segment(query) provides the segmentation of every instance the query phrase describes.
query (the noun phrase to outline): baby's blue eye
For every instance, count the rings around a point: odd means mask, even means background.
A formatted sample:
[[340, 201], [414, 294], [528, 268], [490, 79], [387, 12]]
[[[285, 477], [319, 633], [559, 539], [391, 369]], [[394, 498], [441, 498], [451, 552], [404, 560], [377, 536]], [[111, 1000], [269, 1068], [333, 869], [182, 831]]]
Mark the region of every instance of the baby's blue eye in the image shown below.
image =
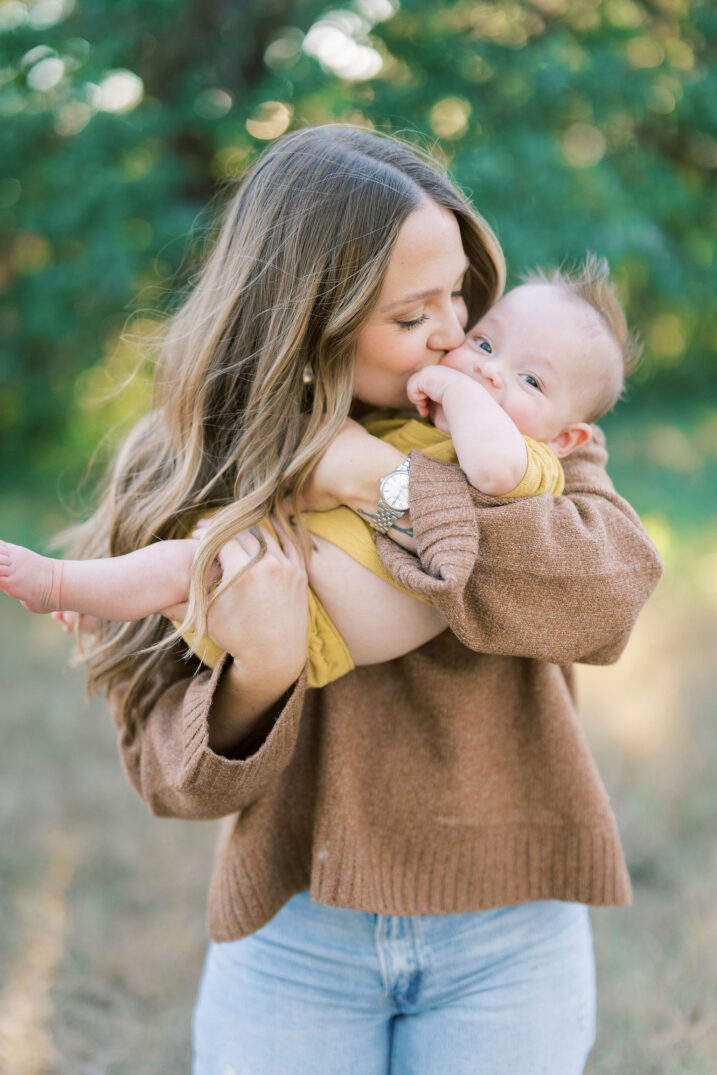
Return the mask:
[[529, 374], [524, 374], [520, 376], [522, 376], [526, 383], [539, 390], [540, 386], [536, 378]]
[[483, 339], [479, 341], [478, 346], [485, 351], [490, 354], [492, 354], [492, 348], [490, 344], [487, 340]]

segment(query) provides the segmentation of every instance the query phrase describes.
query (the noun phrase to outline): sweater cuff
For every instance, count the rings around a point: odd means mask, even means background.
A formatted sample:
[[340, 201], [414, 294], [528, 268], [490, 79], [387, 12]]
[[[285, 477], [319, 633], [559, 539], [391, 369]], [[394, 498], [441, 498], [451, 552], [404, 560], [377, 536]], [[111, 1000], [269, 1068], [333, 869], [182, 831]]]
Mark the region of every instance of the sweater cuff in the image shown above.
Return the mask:
[[411, 519], [419, 560], [387, 537], [377, 535], [376, 545], [384, 563], [395, 579], [408, 589], [430, 596], [450, 590], [463, 588], [476, 562], [479, 546], [479, 534], [471, 487], [461, 469], [455, 465], [434, 460], [415, 449], [411, 454], [409, 485]]
[[258, 748], [249, 758], [231, 758], [216, 754], [209, 746], [209, 713], [216, 688], [229, 659], [225, 653], [211, 672], [203, 672], [196, 676], [186, 691], [183, 708], [183, 760], [179, 785], [182, 790], [188, 790], [195, 785], [211, 788], [214, 795], [241, 793], [244, 799], [262, 792], [271, 779], [280, 774], [291, 758], [295, 745], [307, 682], [307, 665], [297, 681], [284, 696], [285, 702], [270, 731]]

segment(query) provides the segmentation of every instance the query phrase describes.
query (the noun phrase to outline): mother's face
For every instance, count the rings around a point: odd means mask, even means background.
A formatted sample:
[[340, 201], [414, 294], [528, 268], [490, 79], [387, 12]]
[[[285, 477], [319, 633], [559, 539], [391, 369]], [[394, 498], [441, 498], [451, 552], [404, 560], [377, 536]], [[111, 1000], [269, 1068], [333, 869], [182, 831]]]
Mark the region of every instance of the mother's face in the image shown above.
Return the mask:
[[445, 353], [463, 342], [467, 313], [462, 287], [468, 265], [456, 217], [449, 211], [428, 199], [407, 217], [398, 235], [389, 263], [379, 299], [360, 332], [355, 353], [354, 395], [363, 402], [378, 407], [407, 407], [406, 384], [412, 374], [423, 367], [438, 363]]

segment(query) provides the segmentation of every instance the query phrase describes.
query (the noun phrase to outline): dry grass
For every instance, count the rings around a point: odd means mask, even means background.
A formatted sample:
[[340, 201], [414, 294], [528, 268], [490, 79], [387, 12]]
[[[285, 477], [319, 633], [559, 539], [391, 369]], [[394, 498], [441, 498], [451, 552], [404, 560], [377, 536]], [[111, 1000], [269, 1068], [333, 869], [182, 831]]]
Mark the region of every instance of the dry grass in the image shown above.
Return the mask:
[[5, 1075], [160, 1075], [190, 1071], [189, 1019], [205, 946], [204, 905], [215, 831], [213, 825], [153, 820], [127, 783], [117, 760], [113, 728], [101, 703], [85, 704], [81, 674], [63, 669], [68, 642], [48, 619], [30, 616], [9, 600], [0, 607], [0, 664], [2, 688], [2, 781], [0, 785], [0, 890], [3, 899], [0, 926], [0, 1071]]
[[[9, 1075], [161, 1075], [189, 1071], [189, 1019], [205, 943], [204, 904], [215, 826], [153, 819], [128, 787], [117, 761], [113, 732], [101, 703], [85, 704], [81, 675], [62, 668], [68, 642], [47, 619], [30, 616], [11, 601], [0, 602], [0, 667], [2, 678], [0, 841], [0, 1071]], [[714, 605], [677, 573], [662, 585], [642, 619], [624, 659], [614, 667], [581, 670], [584, 719], [619, 819], [635, 885], [634, 908], [593, 912], [600, 981], [599, 1039], [588, 1068], [590, 1075], [706, 1075], [717, 1070], [717, 904], [717, 852], [714, 841], [717, 734], [709, 700], [714, 698]]]

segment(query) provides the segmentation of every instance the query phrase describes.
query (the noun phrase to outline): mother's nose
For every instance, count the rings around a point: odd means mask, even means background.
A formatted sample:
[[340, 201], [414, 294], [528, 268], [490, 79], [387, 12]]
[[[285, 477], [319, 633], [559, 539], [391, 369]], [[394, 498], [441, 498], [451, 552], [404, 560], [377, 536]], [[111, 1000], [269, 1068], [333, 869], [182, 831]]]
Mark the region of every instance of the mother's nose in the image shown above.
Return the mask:
[[465, 327], [459, 314], [451, 310], [437, 324], [429, 339], [429, 345], [433, 350], [449, 351], [458, 347], [465, 341]]

